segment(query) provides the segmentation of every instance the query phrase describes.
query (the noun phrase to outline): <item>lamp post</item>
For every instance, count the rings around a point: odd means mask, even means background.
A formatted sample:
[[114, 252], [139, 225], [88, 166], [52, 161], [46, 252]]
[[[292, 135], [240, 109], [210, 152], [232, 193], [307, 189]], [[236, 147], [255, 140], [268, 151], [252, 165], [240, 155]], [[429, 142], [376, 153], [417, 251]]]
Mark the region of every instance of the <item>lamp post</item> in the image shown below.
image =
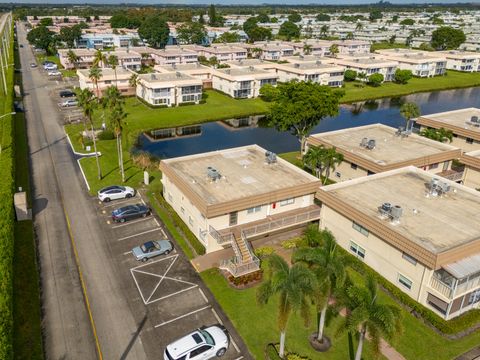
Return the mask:
[[[13, 115], [17, 114], [15, 113], [17, 112], [9, 112], [11, 113], [7, 113], [0, 116], [0, 119], [6, 116]], [[2, 152], [2, 144], [0, 140], [0, 155]], [[3, 126], [2, 128], [2, 140], [3, 138]]]

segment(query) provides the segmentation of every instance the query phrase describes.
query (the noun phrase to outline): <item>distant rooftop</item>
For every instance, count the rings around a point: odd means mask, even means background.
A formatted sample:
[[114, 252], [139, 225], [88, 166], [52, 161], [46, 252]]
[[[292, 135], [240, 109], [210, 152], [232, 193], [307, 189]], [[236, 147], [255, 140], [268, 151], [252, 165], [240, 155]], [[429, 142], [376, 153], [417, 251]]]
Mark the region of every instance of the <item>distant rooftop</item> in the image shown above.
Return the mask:
[[[443, 127], [452, 130], [454, 134], [458, 134], [464, 136], [473, 138], [480, 141], [480, 124], [478, 121], [480, 118], [480, 108], [466, 108], [462, 109], [439, 113], [423, 115], [416, 119], [416, 123], [426, 126], [437, 128]], [[477, 123], [471, 120], [476, 117], [477, 117]]]
[[189, 81], [189, 82], [201, 84], [201, 80], [193, 77], [184, 73], [176, 71], [178, 72], [153, 73], [146, 74], [142, 74], [138, 75], [139, 80], [143, 80], [149, 83], [159, 83], [177, 81]]

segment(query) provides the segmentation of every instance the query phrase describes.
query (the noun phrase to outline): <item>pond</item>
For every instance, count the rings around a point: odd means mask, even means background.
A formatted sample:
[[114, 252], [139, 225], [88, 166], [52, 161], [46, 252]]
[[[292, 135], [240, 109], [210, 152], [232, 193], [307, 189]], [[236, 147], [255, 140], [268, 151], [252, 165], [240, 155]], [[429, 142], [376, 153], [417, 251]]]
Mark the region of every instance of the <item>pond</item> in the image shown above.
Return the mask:
[[[257, 144], [262, 147], [276, 153], [281, 153], [299, 150], [300, 145], [296, 137], [287, 132], [281, 132], [267, 126], [261, 116], [213, 122], [179, 128], [153, 130], [143, 134], [139, 138], [139, 149], [150, 153], [160, 158], [169, 158], [253, 144]], [[472, 88], [416, 94], [403, 97], [382, 99], [346, 105], [342, 105], [338, 116], [324, 119], [311, 133], [317, 133], [377, 123], [396, 127], [404, 125], [405, 120], [399, 115], [399, 107], [406, 102], [413, 102], [419, 105], [422, 114], [426, 114], [454, 110], [469, 107], [480, 107], [480, 87]]]

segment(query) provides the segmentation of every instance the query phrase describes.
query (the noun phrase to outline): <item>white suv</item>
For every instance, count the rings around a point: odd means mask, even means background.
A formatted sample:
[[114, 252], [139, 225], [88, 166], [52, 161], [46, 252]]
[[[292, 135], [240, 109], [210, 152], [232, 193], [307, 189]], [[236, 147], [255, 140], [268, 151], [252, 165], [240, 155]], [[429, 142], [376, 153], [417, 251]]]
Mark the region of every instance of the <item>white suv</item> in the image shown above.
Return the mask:
[[97, 194], [100, 201], [104, 202], [108, 202], [112, 200], [127, 198], [131, 198], [131, 197], [135, 196], [135, 191], [132, 187], [124, 186], [112, 185], [114, 186], [109, 186], [99, 190]]
[[200, 328], [176, 341], [167, 346], [164, 352], [164, 360], [206, 360], [223, 356], [227, 351], [229, 344], [229, 338], [227, 330], [223, 327], [216, 325], [205, 328]]

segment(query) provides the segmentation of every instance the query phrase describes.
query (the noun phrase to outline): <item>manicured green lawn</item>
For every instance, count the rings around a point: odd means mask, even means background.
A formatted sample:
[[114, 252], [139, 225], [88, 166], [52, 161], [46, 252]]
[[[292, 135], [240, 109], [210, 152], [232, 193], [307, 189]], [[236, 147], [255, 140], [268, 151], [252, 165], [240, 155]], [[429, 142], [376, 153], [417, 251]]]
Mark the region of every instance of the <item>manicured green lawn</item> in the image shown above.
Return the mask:
[[384, 83], [378, 87], [366, 86], [357, 88], [358, 82], [349, 83], [345, 83], [345, 95], [341, 102], [345, 103], [386, 97], [393, 97], [405, 95], [413, 93], [469, 87], [480, 86], [480, 73], [467, 73], [452, 71], [447, 71], [447, 75], [430, 78], [412, 78], [407, 84], [403, 85], [390, 82]]
[[[225, 279], [216, 268], [200, 273], [203, 280], [209, 288], [245, 342], [255, 359], [264, 359], [264, 347], [269, 343], [279, 343], [279, 332], [277, 326], [277, 310], [278, 302], [273, 298], [265, 307], [259, 307], [256, 303], [256, 292], [257, 286], [246, 290], [235, 290], [230, 287]], [[349, 360], [348, 334], [336, 335], [340, 317], [333, 320], [326, 329], [326, 335], [330, 337], [333, 343], [332, 349], [325, 353], [318, 353], [311, 348], [308, 342], [308, 336], [316, 330], [316, 322], [313, 315], [311, 327], [305, 328], [300, 316], [296, 314], [291, 317], [289, 322], [286, 337], [286, 346], [288, 350], [313, 359]], [[367, 342], [363, 358], [372, 360], [372, 355]], [[356, 340], [353, 346], [356, 350]]]

